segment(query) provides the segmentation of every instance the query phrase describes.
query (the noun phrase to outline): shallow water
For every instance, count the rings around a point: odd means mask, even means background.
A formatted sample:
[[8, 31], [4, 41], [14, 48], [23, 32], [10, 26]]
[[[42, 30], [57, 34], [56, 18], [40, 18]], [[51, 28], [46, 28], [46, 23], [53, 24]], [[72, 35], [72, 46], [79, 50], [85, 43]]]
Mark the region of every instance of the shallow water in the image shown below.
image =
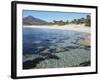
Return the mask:
[[[81, 62], [86, 60], [86, 61], [90, 60], [90, 49], [86, 50], [85, 51], [84, 46], [80, 46], [79, 42], [80, 40], [85, 38], [88, 34], [74, 31], [65, 30], [53, 29], [33, 28], [23, 28], [23, 62], [25, 62], [29, 60], [32, 60], [37, 58], [41, 58], [41, 57], [43, 58], [42, 61], [45, 61], [45, 59], [48, 59], [48, 55], [51, 56], [51, 54], [57, 56], [53, 56], [53, 58], [50, 57], [50, 59], [54, 59], [53, 60], [57, 58], [58, 56], [60, 60], [61, 59], [59, 55], [62, 53], [66, 55], [67, 57], [69, 53], [69, 56], [72, 57], [75, 56], [73, 57], [78, 58], [76, 59], [75, 59], [75, 63], [73, 62], [71, 62], [74, 58], [72, 59], [71, 57], [69, 62], [68, 64], [70, 65], [64, 65], [67, 66], [75, 65], [76, 62], [76, 65], [80, 63], [80, 61], [77, 61], [77, 59], [81, 60], [82, 58], [83, 60]], [[82, 55], [77, 51], [79, 51], [83, 50]], [[74, 50], [79, 53], [75, 53], [75, 55], [73, 50]], [[41, 64], [39, 68], [42, 68]], [[39, 61], [38, 65], [40, 63]], [[76, 57], [78, 56], [79, 58]], [[55, 67], [53, 66], [52, 66], [51, 67]], [[51, 66], [47, 66], [49, 67]], [[57, 54], [58, 53], [60, 54]]]

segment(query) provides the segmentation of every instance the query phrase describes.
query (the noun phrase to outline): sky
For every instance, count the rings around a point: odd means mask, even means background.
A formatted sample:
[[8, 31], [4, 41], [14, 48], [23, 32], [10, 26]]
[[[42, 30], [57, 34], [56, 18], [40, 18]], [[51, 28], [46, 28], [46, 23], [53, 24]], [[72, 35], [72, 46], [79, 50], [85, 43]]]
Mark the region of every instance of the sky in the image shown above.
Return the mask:
[[86, 18], [86, 15], [90, 15], [90, 13], [77, 13], [73, 12], [75, 13], [71, 12], [61, 12], [47, 11], [41, 11], [27, 10], [23, 10], [23, 14], [22, 15], [23, 17], [32, 16], [36, 18], [38, 18], [46, 21], [51, 22], [54, 20], [58, 21], [61, 20], [65, 21], [69, 20], [70, 21], [76, 19], [78, 19], [84, 17], [82, 18]]

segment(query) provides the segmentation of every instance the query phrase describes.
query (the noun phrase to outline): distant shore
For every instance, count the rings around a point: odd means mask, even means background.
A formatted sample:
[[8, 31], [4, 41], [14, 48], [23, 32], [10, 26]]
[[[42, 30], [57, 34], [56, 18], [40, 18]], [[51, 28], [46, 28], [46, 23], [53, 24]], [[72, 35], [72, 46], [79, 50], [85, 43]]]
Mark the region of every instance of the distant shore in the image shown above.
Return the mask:
[[91, 29], [90, 31], [91, 28], [86, 26], [83, 24], [75, 25], [77, 24], [70, 24], [66, 25], [60, 25], [62, 26], [56, 25], [30, 25], [32, 26], [28, 25], [30, 26], [26, 25], [28, 26], [25, 25], [24, 27], [33, 28], [42, 28], [55, 29], [68, 30], [76, 31], [81, 32], [90, 33]]

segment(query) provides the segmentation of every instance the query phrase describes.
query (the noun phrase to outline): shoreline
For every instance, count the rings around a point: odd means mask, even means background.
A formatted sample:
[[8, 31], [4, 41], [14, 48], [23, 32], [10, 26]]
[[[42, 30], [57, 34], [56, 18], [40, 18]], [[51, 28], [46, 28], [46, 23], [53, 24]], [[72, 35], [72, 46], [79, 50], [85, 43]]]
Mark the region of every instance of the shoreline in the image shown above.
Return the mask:
[[27, 26], [29, 25], [23, 27], [27, 28], [40, 28], [51, 29], [55, 29], [68, 30], [76, 31], [81, 32], [90, 33], [91, 30], [90, 29], [92, 28], [84, 26], [83, 24], [79, 25], [71, 24], [67, 24], [69, 25], [61, 25], [63, 26], [55, 25], [49, 25], [51, 26], [47, 25], [33, 25], [29, 26], [31, 25]]

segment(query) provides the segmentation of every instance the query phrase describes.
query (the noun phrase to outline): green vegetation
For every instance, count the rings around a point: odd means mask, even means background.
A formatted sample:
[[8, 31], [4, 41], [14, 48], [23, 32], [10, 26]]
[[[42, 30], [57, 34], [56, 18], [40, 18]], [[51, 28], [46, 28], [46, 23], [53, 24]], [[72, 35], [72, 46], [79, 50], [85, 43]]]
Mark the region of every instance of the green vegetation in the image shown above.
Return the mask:
[[91, 20], [89, 15], [87, 15], [87, 19], [85, 21], [85, 25], [87, 26], [91, 26]]
[[87, 15], [86, 18], [75, 19], [71, 21], [67, 20], [66, 21], [60, 20], [61, 21], [53, 20], [52, 22], [48, 22], [47, 25], [60, 25], [73, 24], [86, 24], [84, 25], [90, 27], [91, 25], [91, 19], [90, 15]]
[[91, 24], [91, 19], [89, 15], [87, 15], [86, 18], [75, 19], [70, 22], [70, 23], [79, 24], [85, 24], [85, 26], [89, 26], [90, 28]]

